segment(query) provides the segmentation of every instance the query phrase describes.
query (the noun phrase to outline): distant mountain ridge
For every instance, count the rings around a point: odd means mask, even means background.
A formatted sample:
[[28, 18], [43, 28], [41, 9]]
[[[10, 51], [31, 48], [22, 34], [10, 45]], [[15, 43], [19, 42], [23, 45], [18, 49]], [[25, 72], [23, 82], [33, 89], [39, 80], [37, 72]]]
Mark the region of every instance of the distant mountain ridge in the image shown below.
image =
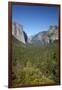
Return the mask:
[[56, 26], [50, 26], [48, 31], [46, 31], [40, 32], [32, 37], [31, 42], [33, 44], [42, 44], [42, 45], [51, 43], [56, 40], [58, 40], [58, 27]]
[[37, 34], [29, 38], [28, 37], [26, 33], [23, 29], [23, 26], [19, 24], [14, 22], [13, 24], [12, 22], [12, 34], [14, 38], [21, 42], [25, 44], [28, 43], [34, 44], [37, 45], [42, 44], [40, 45], [49, 44], [53, 42], [54, 42], [54, 41], [59, 39], [58, 36], [59, 36], [58, 33], [58, 27], [56, 26], [51, 26], [50, 25], [49, 30], [37, 33]]

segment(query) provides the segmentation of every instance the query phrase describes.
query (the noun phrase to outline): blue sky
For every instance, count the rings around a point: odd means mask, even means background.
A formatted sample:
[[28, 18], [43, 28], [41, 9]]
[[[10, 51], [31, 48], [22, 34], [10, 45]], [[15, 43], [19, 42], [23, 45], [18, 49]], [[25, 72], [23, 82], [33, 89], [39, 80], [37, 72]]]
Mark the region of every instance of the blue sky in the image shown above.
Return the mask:
[[29, 36], [33, 35], [39, 32], [48, 30], [50, 25], [58, 25], [58, 7], [57, 6], [53, 6], [53, 7], [51, 6], [47, 7], [49, 6], [36, 6], [22, 5], [13, 5], [12, 8], [12, 21], [20, 24], [24, 26], [23, 27], [24, 30], [27, 34]]

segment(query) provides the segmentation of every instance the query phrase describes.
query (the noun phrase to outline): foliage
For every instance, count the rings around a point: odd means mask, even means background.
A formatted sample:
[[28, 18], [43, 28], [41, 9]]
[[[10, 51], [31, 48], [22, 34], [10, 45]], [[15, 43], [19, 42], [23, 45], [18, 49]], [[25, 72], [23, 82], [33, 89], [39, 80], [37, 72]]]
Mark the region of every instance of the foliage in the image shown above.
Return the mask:
[[19, 44], [17, 41], [17, 43], [13, 40], [12, 44], [13, 46], [13, 50], [12, 48], [13, 52], [12, 53], [13, 55], [12, 60], [13, 58], [12, 62], [13, 61], [12, 65], [13, 71], [13, 78], [12, 83], [13, 81], [13, 86], [22, 85], [26, 85], [31, 84], [29, 85], [34, 84], [49, 84], [58, 83], [59, 81], [57, 73], [59, 72], [57, 66], [58, 68], [57, 61], [56, 48], [56, 44], [58, 43], [54, 42], [53, 44], [46, 46], [47, 45], [43, 46], [36, 46], [28, 44], [29, 45], [24, 45], [24, 44], [19, 42]]

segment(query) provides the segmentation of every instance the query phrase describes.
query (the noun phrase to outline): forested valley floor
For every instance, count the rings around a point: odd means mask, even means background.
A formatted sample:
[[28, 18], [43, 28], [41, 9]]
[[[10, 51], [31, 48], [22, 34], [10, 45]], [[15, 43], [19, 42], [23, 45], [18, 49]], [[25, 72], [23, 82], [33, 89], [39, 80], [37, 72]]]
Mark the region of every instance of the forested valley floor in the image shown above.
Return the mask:
[[44, 46], [40, 45], [38, 46], [30, 44], [26, 44], [26, 45], [14, 39], [12, 41], [12, 85], [13, 87], [17, 86], [26, 85], [36, 85], [40, 84], [41, 85], [46, 84], [44, 85], [49, 84], [58, 84], [59, 82], [59, 77], [58, 72], [59, 74], [59, 68], [57, 58], [57, 52], [58, 54], [57, 49], [57, 42], [55, 42], [49, 45], [42, 45]]

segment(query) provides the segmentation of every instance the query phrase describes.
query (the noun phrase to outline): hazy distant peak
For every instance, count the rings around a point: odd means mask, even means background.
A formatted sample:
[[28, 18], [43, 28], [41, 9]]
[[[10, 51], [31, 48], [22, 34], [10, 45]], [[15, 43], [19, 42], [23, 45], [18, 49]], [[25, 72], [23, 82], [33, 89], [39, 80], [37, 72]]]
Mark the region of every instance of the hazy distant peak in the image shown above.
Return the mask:
[[31, 42], [35, 44], [40, 44], [38, 43], [43, 44], [50, 44], [48, 43], [55, 41], [53, 40], [58, 40], [58, 27], [56, 26], [51, 26], [50, 25], [49, 30], [40, 32], [38, 34], [34, 35], [34, 36], [31, 41]]

